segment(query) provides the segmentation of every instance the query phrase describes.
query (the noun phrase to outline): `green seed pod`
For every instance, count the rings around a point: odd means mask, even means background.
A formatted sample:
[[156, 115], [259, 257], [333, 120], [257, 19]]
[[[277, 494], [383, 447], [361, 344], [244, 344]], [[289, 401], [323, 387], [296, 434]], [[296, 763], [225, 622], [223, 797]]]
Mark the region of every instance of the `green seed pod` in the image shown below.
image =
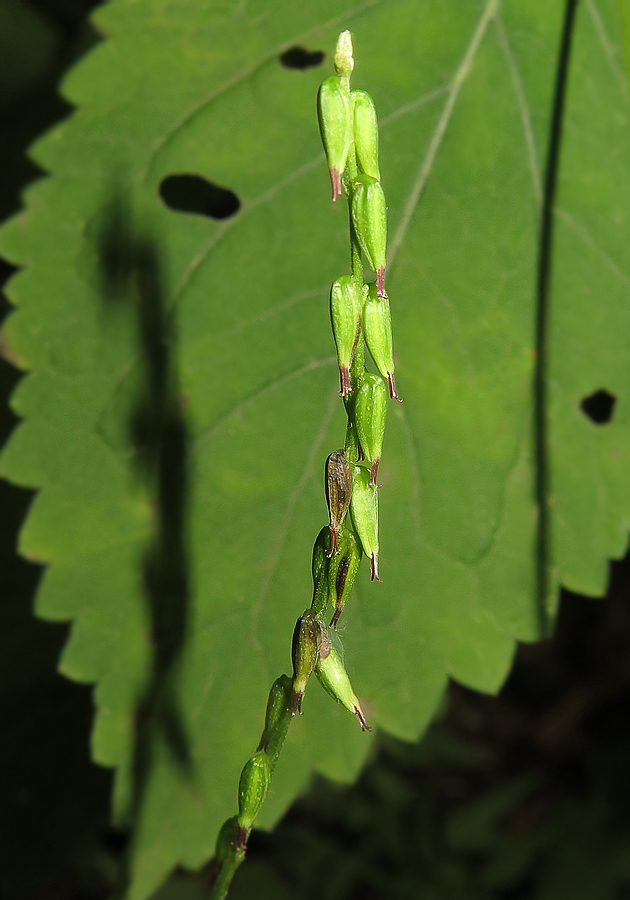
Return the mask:
[[371, 560], [371, 579], [380, 581], [378, 567], [379, 546], [378, 535], [378, 488], [370, 484], [371, 479], [369, 470], [355, 464], [353, 468], [353, 484], [351, 508], [351, 513], [353, 522], [365, 553]]
[[338, 552], [338, 534], [348, 510], [352, 493], [353, 480], [352, 473], [352, 468], [347, 461], [343, 449], [331, 453], [326, 462], [326, 496], [328, 505], [330, 520], [331, 547], [329, 553], [329, 557]]
[[324, 526], [319, 533], [313, 548], [312, 563], [313, 591], [313, 597], [311, 608], [316, 617], [324, 616], [328, 603], [328, 575], [330, 563], [330, 553], [331, 539], [329, 526]]
[[256, 818], [264, 800], [271, 780], [271, 767], [269, 758], [264, 751], [259, 751], [246, 763], [242, 771], [239, 783], [238, 801], [239, 811], [238, 815], [239, 835], [239, 845], [245, 840]]
[[370, 284], [367, 288], [363, 310], [363, 321], [365, 340], [376, 365], [382, 376], [388, 380], [391, 397], [401, 402], [397, 394], [394, 376], [394, 368], [391, 317], [390, 306], [388, 296], [385, 292], [379, 297], [376, 284]]
[[291, 711], [293, 717], [297, 712], [302, 713], [301, 706], [306, 685], [312, 673], [319, 656], [321, 641], [321, 627], [314, 613], [309, 609], [304, 612], [297, 622], [294, 630], [292, 646], [292, 658], [294, 671], [293, 682], [293, 691]]
[[386, 261], [387, 217], [385, 196], [380, 183], [374, 178], [367, 175], [358, 176], [355, 183], [352, 201], [352, 218], [358, 241], [369, 265], [376, 272], [378, 295], [383, 297]]
[[282, 743], [288, 726], [291, 698], [292, 680], [286, 675], [281, 675], [273, 684], [270, 690], [267, 704], [264, 730], [257, 751], [267, 751], [270, 757], [274, 757], [278, 743]]
[[[221, 864], [230, 859], [235, 845], [240, 849], [242, 845], [239, 844], [239, 822], [237, 816], [233, 816], [224, 822], [219, 832], [215, 847], [215, 862]], [[244, 858], [244, 852], [241, 848], [241, 854]]]
[[355, 410], [356, 426], [360, 442], [365, 458], [371, 465], [370, 485], [375, 487], [379, 462], [381, 457], [387, 407], [387, 389], [384, 381], [378, 376], [366, 373], [364, 382], [357, 394]]
[[351, 97], [354, 102], [354, 140], [358, 164], [363, 173], [380, 181], [380, 172], [378, 162], [378, 127], [376, 111], [373, 100], [367, 92], [360, 90], [351, 91]]
[[345, 30], [339, 35], [333, 60], [336, 72], [340, 76], [349, 79], [352, 73], [354, 66], [352, 36], [350, 30]]
[[339, 534], [339, 554], [333, 557], [330, 562], [329, 578], [328, 582], [329, 586], [330, 601], [335, 611], [330, 625], [336, 630], [338, 621], [353, 587], [362, 557], [362, 549], [353, 530], [343, 527]]
[[318, 112], [321, 136], [327, 158], [332, 187], [332, 201], [342, 194], [341, 185], [341, 177], [344, 173], [353, 139], [353, 113], [350, 95], [339, 76], [329, 76], [321, 85], [318, 95]]
[[343, 399], [352, 392], [349, 370], [353, 360], [361, 331], [361, 312], [364, 299], [363, 290], [351, 276], [345, 275], [336, 280], [332, 285], [330, 299], [330, 311], [332, 327], [337, 349], [338, 364], [340, 369], [341, 395]]
[[354, 692], [340, 656], [333, 646], [326, 659], [320, 659], [315, 668], [318, 679], [324, 688], [334, 699], [357, 717], [362, 730], [371, 731], [366, 721], [358, 699]]

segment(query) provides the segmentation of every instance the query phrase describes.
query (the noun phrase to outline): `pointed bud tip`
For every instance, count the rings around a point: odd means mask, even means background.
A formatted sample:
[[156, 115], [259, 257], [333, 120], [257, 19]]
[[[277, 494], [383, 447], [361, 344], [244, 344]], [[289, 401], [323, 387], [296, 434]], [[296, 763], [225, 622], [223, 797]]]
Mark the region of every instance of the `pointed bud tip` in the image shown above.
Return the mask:
[[297, 714], [302, 715], [302, 702], [304, 691], [294, 691], [293, 692], [291, 710], [291, 717], [293, 718]]
[[377, 270], [377, 292], [378, 296], [383, 298], [387, 296], [385, 292], [384, 284], [385, 282], [385, 269], [386, 268], [382, 267]]
[[376, 580], [377, 582], [382, 583], [382, 582], [379, 576], [378, 559], [378, 554], [376, 553], [371, 556], [371, 579], [372, 581]]
[[335, 202], [337, 198], [342, 196], [341, 179], [341, 174], [339, 170], [335, 168], [329, 169], [331, 181], [332, 191], [332, 201]]
[[344, 366], [340, 368], [340, 380], [341, 384], [340, 395], [344, 399], [350, 395], [353, 391], [348, 367]]
[[237, 833], [236, 846], [237, 851], [245, 850], [249, 834], [249, 829], [239, 824]]
[[387, 377], [389, 385], [391, 399], [394, 399], [399, 402], [403, 402], [401, 398], [397, 394], [395, 381], [394, 372], [389, 372]]
[[338, 38], [333, 62], [338, 75], [344, 77], [349, 78], [352, 73], [354, 66], [352, 33], [348, 30], [341, 32]]
[[340, 616], [342, 612], [342, 607], [337, 607], [334, 614], [332, 619], [330, 625], [336, 632], [337, 630], [337, 624], [339, 620]]
[[373, 463], [371, 469], [370, 484], [371, 488], [377, 486], [376, 483], [378, 469], [380, 461], [380, 458], [376, 458]]
[[371, 732], [372, 728], [369, 726], [361, 709], [360, 706], [355, 706], [354, 713], [361, 727], [361, 730], [364, 731]]

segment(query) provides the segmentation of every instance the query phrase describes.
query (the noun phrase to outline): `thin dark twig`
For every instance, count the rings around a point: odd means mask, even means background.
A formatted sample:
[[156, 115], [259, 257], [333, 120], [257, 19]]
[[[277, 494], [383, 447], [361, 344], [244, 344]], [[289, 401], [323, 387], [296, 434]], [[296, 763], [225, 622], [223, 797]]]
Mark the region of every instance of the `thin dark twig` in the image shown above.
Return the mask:
[[559, 51], [545, 177], [543, 203], [541, 213], [535, 334], [536, 358], [534, 372], [534, 426], [535, 494], [538, 511], [536, 566], [536, 586], [537, 608], [540, 638], [548, 636], [549, 624], [548, 596], [550, 588], [549, 577], [550, 551], [550, 517], [549, 513], [550, 487], [548, 447], [548, 330], [553, 238], [553, 211], [555, 200], [570, 57], [578, 0], [566, 0], [565, 14]]

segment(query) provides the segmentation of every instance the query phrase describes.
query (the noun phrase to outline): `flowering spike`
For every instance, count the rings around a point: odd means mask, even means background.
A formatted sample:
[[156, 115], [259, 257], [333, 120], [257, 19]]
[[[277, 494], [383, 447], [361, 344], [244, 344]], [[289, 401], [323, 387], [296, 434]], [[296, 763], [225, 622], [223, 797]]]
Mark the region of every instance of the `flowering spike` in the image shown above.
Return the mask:
[[326, 462], [326, 494], [330, 519], [331, 548], [327, 556], [332, 557], [333, 553], [338, 553], [338, 534], [347, 513], [352, 493], [353, 480], [351, 467], [346, 459], [343, 449], [331, 453]]
[[315, 668], [316, 675], [324, 688], [334, 699], [357, 717], [363, 731], [372, 731], [366, 721], [358, 699], [352, 688], [351, 684], [339, 653], [332, 646], [327, 659], [320, 659]]
[[377, 275], [377, 288], [379, 296], [384, 296], [384, 286], [386, 259], [387, 221], [386, 201], [382, 187], [376, 179], [367, 175], [359, 175], [355, 183], [352, 201], [352, 219], [359, 244], [370, 266]]
[[371, 579], [380, 581], [378, 567], [379, 542], [378, 537], [378, 490], [376, 486], [370, 484], [370, 471], [360, 466], [356, 465], [352, 467], [353, 473], [353, 485], [351, 507], [351, 516], [364, 551], [371, 561]]
[[321, 136], [327, 158], [332, 187], [332, 201], [341, 195], [341, 177], [345, 170], [353, 138], [353, 119], [352, 102], [348, 91], [339, 76], [331, 76], [322, 83], [318, 95], [318, 112]]
[[[350, 81], [354, 66], [351, 32], [345, 31], [339, 35], [334, 60], [336, 75], [323, 80], [317, 102], [320, 130], [330, 173], [333, 202], [345, 192], [349, 201], [351, 275], [340, 277], [331, 288], [330, 311], [337, 352], [342, 396], [347, 415], [344, 450], [335, 451], [327, 458], [325, 487], [330, 523], [319, 531], [312, 555], [313, 595], [311, 606], [296, 622], [292, 644], [293, 677], [284, 675], [274, 681], [268, 699], [263, 732], [257, 752], [243, 769], [239, 785], [239, 814], [225, 823], [217, 841], [212, 896], [224, 897], [238, 865], [243, 861], [251, 828], [269, 787], [269, 780], [294, 715], [302, 712], [303, 694], [313, 670], [332, 697], [355, 715], [363, 731], [370, 729], [339, 655], [330, 640], [351, 592], [363, 552], [369, 556], [372, 580], [379, 580], [378, 497], [376, 482], [382, 446], [387, 391], [384, 380], [366, 371], [364, 336], [382, 378], [387, 380], [391, 397], [398, 400], [394, 375], [389, 304], [385, 288], [387, 223], [387, 209], [380, 181], [377, 117], [373, 101], [365, 91], [351, 91]], [[372, 286], [363, 285], [363, 260], [375, 271], [376, 281]], [[334, 608], [330, 627], [323, 623], [330, 601]], [[349, 510], [354, 524], [344, 525]], [[356, 463], [367, 458], [365, 466]]]
[[380, 181], [380, 172], [378, 162], [378, 126], [376, 112], [373, 100], [367, 92], [360, 90], [354, 90], [351, 94], [354, 105], [354, 139], [358, 165], [363, 173]]
[[352, 391], [349, 370], [352, 363], [361, 331], [361, 312], [364, 298], [362, 289], [351, 276], [345, 275], [336, 280], [332, 285], [330, 297], [330, 311], [332, 327], [337, 349], [337, 355], [340, 372], [341, 388], [341, 396], [345, 399]]
[[381, 456], [387, 408], [387, 389], [384, 381], [378, 376], [366, 373], [364, 377], [364, 382], [357, 394], [355, 410], [356, 424], [359, 439], [364, 452], [365, 458], [371, 465], [371, 471], [370, 486], [375, 486], [378, 467]]

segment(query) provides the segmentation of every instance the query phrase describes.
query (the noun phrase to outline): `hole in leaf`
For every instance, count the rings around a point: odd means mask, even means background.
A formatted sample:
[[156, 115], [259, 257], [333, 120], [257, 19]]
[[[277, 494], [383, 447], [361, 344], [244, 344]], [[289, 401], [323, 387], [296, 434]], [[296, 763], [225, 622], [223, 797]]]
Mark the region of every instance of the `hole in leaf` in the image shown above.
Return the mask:
[[617, 399], [615, 396], [605, 389], [599, 389], [592, 394], [584, 398], [580, 403], [580, 407], [587, 417], [594, 423], [598, 425], [604, 425], [611, 421]]
[[220, 187], [197, 175], [182, 174], [166, 176], [160, 184], [159, 191], [160, 197], [169, 208], [179, 212], [191, 213], [205, 216], [218, 220], [224, 220], [235, 214], [241, 206], [240, 200], [233, 191]]
[[290, 69], [303, 70], [321, 65], [326, 54], [322, 51], [309, 51], [302, 47], [294, 46], [281, 54], [280, 61], [283, 66]]

